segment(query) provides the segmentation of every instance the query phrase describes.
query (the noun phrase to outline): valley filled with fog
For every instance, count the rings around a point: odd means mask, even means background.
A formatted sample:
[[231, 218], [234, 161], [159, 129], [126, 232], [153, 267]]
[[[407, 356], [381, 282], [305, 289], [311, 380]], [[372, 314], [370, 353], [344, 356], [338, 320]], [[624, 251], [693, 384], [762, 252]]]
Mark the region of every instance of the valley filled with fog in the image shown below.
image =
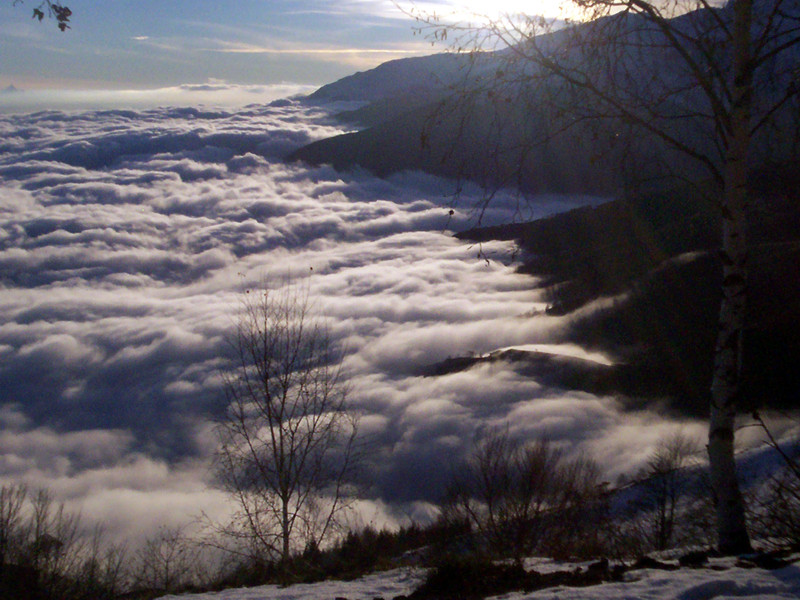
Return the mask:
[[0, 116], [0, 390], [0, 482], [45, 485], [86, 519], [105, 523], [113, 536], [135, 540], [162, 525], [183, 525], [202, 513], [223, 516], [230, 508], [224, 495], [213, 487], [208, 466], [216, 445], [212, 422], [224, 404], [220, 373], [226, 367], [233, 330], [245, 290], [282, 285], [287, 276], [308, 286], [315, 310], [326, 317], [336, 342], [343, 348], [353, 407], [361, 414], [361, 437], [368, 450], [362, 474], [367, 493], [351, 517], [354, 523], [384, 525], [427, 520], [456, 462], [471, 451], [475, 437], [487, 428], [508, 425], [512, 434], [528, 439], [546, 437], [571, 455], [586, 454], [597, 460], [609, 482], [639, 470], [659, 438], [681, 425], [688, 434], [703, 438], [703, 422], [675, 422], [656, 411], [625, 411], [615, 398], [562, 389], [521, 374], [505, 361], [495, 361], [454, 373], [424, 377], [430, 366], [452, 357], [476, 355], [516, 346], [610, 363], [616, 357], [591, 354], [564, 341], [569, 317], [545, 314], [549, 299], [534, 277], [516, 272], [517, 249], [511, 242], [468, 243], [452, 236], [472, 226], [539, 217], [590, 202], [588, 198], [543, 195], [523, 201], [512, 193], [498, 192], [484, 215], [471, 210], [483, 199], [479, 189], [466, 186], [456, 195], [456, 182], [411, 171], [380, 179], [360, 169], [345, 173], [281, 160], [303, 145], [344, 131], [330, 116], [331, 106], [312, 107], [294, 99], [239, 108], [157, 108], [79, 112], [44, 111]]

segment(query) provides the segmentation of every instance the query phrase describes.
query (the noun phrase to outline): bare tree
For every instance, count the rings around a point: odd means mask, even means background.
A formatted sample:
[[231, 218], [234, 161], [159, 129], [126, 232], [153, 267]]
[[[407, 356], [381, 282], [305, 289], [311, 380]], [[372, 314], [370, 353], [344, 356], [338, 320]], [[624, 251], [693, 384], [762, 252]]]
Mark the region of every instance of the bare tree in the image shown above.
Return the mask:
[[161, 527], [154, 536], [146, 540], [136, 553], [136, 563], [135, 584], [140, 590], [155, 591], [166, 593], [177, 593], [193, 582], [194, 569], [199, 557], [199, 551], [185, 535], [182, 527]]
[[664, 550], [670, 547], [675, 535], [675, 527], [678, 520], [681, 502], [693, 488], [692, 474], [686, 470], [699, 453], [700, 445], [694, 440], [680, 431], [659, 440], [653, 452], [648, 459], [642, 475], [647, 479], [643, 484], [640, 507], [648, 513], [646, 535], [657, 550]]
[[0, 580], [5, 574], [5, 567], [19, 558], [19, 550], [23, 534], [22, 530], [23, 522], [22, 510], [27, 494], [27, 489], [22, 485], [3, 485], [0, 489]]
[[67, 511], [64, 504], [56, 502], [52, 493], [46, 489], [39, 489], [30, 498], [31, 513], [27, 526], [27, 543], [24, 549], [27, 564], [31, 566], [36, 574], [38, 586], [50, 597], [56, 597], [66, 582], [65, 577], [71, 576], [77, 571], [81, 558], [83, 541], [80, 534], [80, 516]]
[[257, 558], [280, 561], [285, 566], [293, 553], [311, 544], [320, 544], [330, 532], [346, 503], [350, 490], [347, 485], [354, 464], [357, 416], [347, 408], [348, 386], [342, 371], [342, 356], [334, 347], [324, 323], [311, 312], [307, 290], [289, 281], [282, 289], [247, 292], [232, 343], [235, 365], [223, 378], [228, 406], [218, 428], [220, 443], [216, 468], [221, 481], [234, 498], [237, 506], [236, 518], [227, 531], [245, 542]]
[[102, 525], [95, 525], [83, 546], [82, 562], [74, 578], [76, 582], [76, 595], [98, 600], [118, 598], [130, 583], [126, 566], [128, 557], [125, 545], [107, 543], [107, 533]]
[[591, 494], [597, 490], [597, 470], [594, 464], [585, 460], [567, 460], [545, 440], [526, 445], [522, 445], [513, 440], [507, 431], [492, 431], [478, 446], [462, 470], [456, 474], [449, 487], [444, 505], [445, 518], [450, 521], [467, 520], [481, 536], [494, 554], [500, 556], [510, 555], [519, 564], [544, 542], [549, 534], [557, 530], [556, 524], [571, 510], [585, 505]]
[[91, 598], [100, 600], [118, 597], [129, 581], [124, 567], [126, 555], [123, 547], [108, 543], [103, 527], [98, 526], [87, 532], [81, 526], [79, 514], [69, 512], [63, 503], [57, 502], [50, 490], [40, 489], [30, 493], [23, 484], [0, 486], [0, 597], [54, 599], [65, 600]]
[[562, 19], [548, 19], [535, 15], [513, 15], [458, 22], [423, 12], [412, 13], [438, 39], [448, 39], [457, 50], [475, 52], [483, 47], [504, 48], [504, 56], [517, 66], [497, 70], [493, 78], [507, 80], [508, 71], [527, 88], [547, 89], [546, 95], [562, 107], [564, 127], [588, 121], [602, 124], [614, 137], [630, 126], [632, 134], [623, 138], [661, 147], [683, 166], [691, 164], [706, 176], [721, 209], [723, 284], [710, 397], [708, 452], [717, 519], [718, 547], [722, 553], [737, 553], [751, 549], [743, 501], [735, 471], [734, 436], [737, 408], [741, 403], [743, 348], [746, 309], [748, 176], [755, 161], [765, 162], [774, 157], [788, 158], [797, 151], [797, 56], [800, 45], [800, 6], [793, 0], [730, 0], [724, 4], [705, 0], [564, 0]]

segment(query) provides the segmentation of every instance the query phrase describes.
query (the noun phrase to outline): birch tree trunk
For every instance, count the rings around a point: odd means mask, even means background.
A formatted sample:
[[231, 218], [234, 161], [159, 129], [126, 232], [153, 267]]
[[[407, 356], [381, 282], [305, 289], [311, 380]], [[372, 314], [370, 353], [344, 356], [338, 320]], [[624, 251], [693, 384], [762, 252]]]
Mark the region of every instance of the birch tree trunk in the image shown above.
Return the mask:
[[750, 51], [750, 32], [752, 20], [752, 0], [735, 0], [731, 46], [733, 71], [733, 95], [730, 116], [730, 130], [725, 167], [722, 253], [723, 271], [723, 296], [721, 305], [711, 390], [708, 451], [712, 486], [716, 505], [718, 549], [722, 554], [733, 554], [751, 551], [751, 546], [746, 527], [744, 504], [737, 478], [734, 453], [735, 420], [741, 388], [742, 357], [747, 297], [746, 205], [747, 201], [748, 149], [751, 141], [750, 124], [753, 84]]

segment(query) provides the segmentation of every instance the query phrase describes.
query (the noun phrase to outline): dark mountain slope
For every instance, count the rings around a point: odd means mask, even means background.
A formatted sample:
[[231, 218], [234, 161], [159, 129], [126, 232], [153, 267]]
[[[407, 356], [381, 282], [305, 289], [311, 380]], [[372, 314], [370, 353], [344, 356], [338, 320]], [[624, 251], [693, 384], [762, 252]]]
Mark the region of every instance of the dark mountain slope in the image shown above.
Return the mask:
[[[590, 381], [578, 382], [581, 389], [606, 392], [611, 388], [634, 396], [668, 399], [671, 406], [683, 413], [705, 415], [720, 290], [721, 265], [717, 254], [719, 217], [714, 208], [685, 189], [658, 196], [649, 195], [592, 208], [583, 208], [535, 222], [470, 231], [458, 237], [475, 240], [517, 239], [526, 252], [524, 270], [546, 276], [552, 295], [552, 312], [567, 314], [602, 296], [616, 296], [620, 299], [589, 315], [574, 318], [568, 335], [573, 341], [619, 355], [626, 364]], [[757, 174], [753, 179], [750, 237], [751, 260], [750, 303], [745, 344], [745, 408], [763, 406], [800, 408], [800, 260], [800, 176], [792, 165]]]
[[470, 61], [468, 56], [461, 54], [445, 53], [427, 56], [401, 59], [386, 62], [373, 69], [363, 72], [359, 72], [322, 87], [308, 97], [311, 102], [345, 101], [355, 101], [372, 102], [388, 98], [419, 96], [429, 97], [435, 95], [462, 80], [470, 71]]
[[[382, 177], [405, 170], [420, 170], [447, 177], [468, 179], [487, 187], [513, 187], [528, 192], [546, 192], [611, 194], [621, 190], [628, 170], [635, 170], [638, 178], [656, 179], [664, 175], [661, 162], [648, 160], [649, 154], [663, 146], [655, 140], [642, 135], [623, 142], [610, 131], [620, 131], [619, 123], [578, 123], [565, 130], [562, 122], [553, 116], [548, 105], [537, 101], [538, 92], [525, 99], [518, 98], [513, 102], [502, 96], [475, 95], [469, 98], [449, 97], [422, 105], [363, 130], [314, 142], [293, 153], [287, 158], [313, 164], [327, 163], [342, 170], [360, 166]], [[382, 110], [397, 110], [396, 105], [390, 103], [386, 106], [373, 104], [346, 116], [361, 122], [373, 121]], [[670, 168], [681, 164], [687, 173], [691, 167], [678, 157], [672, 157]], [[635, 158], [631, 149], [639, 147], [642, 151]]]
[[[628, 193], [632, 187], [652, 189], [664, 179], [677, 177], [696, 181], [710, 176], [703, 165], [669, 149], [661, 138], [646, 127], [632, 128], [612, 102], [599, 105], [598, 96], [567, 86], [561, 78], [543, 73], [521, 44], [518, 52], [504, 51], [467, 54], [446, 54], [393, 61], [321, 88], [310, 101], [357, 100], [368, 104], [341, 117], [367, 129], [313, 143], [291, 154], [288, 158], [314, 164], [328, 163], [341, 170], [360, 166], [382, 176], [410, 168], [448, 177], [466, 178], [488, 187], [509, 186], [532, 192]], [[538, 37], [537, 46], [558, 52], [560, 62], [574, 65], [577, 71], [597, 74], [594, 87], [607, 88], [631, 111], [693, 152], [708, 158], [711, 164], [718, 164], [724, 150], [715, 142], [718, 130], [708, 115], [713, 113], [709, 101], [658, 28], [648, 26], [643, 18], [622, 13]], [[786, 105], [770, 118], [780, 124], [755, 141], [753, 164], [762, 166], [776, 158], [785, 160], [799, 134], [795, 108]], [[791, 69], [764, 68], [754, 74], [764, 93], [780, 99], [795, 77]], [[705, 9], [674, 18], [675, 28], [696, 36], [696, 28], [726, 21], [726, 9]], [[594, 43], [607, 37], [613, 41], [603, 53]], [[783, 56], [784, 61], [800, 60], [800, 49], [793, 56]], [[696, 49], [701, 64], [708, 55]]]
[[[608, 350], [623, 358], [624, 364], [607, 370], [578, 364], [560, 365], [562, 384], [604, 393], [620, 392], [636, 399], [669, 398], [676, 409], [693, 414], [705, 413], [720, 291], [719, 220], [714, 208], [691, 187], [675, 188], [676, 181], [691, 181], [699, 187], [710, 175], [683, 155], [669, 150], [656, 135], [626, 125], [618, 116], [598, 111], [591, 98], [564, 87], [557, 78], [541, 76], [530, 62], [506, 62], [507, 54], [474, 55], [440, 86], [423, 71], [435, 63], [430, 59], [391, 63], [382, 73], [365, 72], [320, 95], [368, 103], [341, 116], [367, 129], [311, 144], [291, 154], [290, 159], [348, 169], [359, 165], [383, 176], [402, 170], [421, 170], [449, 177], [470, 179], [490, 188], [505, 186], [532, 192], [611, 194], [623, 200], [531, 223], [470, 232], [469, 239], [517, 239], [526, 251], [526, 271], [546, 276], [552, 298], [550, 312], [574, 315], [569, 335], [579, 343]], [[800, 392], [800, 306], [800, 177], [796, 172], [800, 126], [796, 104], [788, 103], [771, 116], [777, 126], [763, 129], [752, 150], [751, 264], [753, 268], [749, 322], [746, 338], [746, 401], [777, 406], [797, 405]], [[607, 64], [606, 85], [622, 74], [629, 100], [644, 110], [657, 105], [660, 126], [693, 151], [718, 164], [722, 151], [716, 139], [707, 98], [676, 65], [682, 63], [654, 29], [639, 29], [640, 20], [620, 14], [604, 23], [617, 22], [619, 35], [633, 34]], [[764, 68], [753, 75], [764, 93], [778, 99], [789, 89], [796, 70]], [[706, 20], [725, 22], [726, 9], [679, 16], [678, 27], [692, 27]], [[515, 354], [485, 359], [512, 360], [534, 371], [551, 358]], [[477, 359], [457, 359], [431, 368], [429, 375], [468, 367]], [[590, 314], [574, 310], [602, 296], [616, 296], [616, 301]], [[558, 47], [560, 32], [541, 41]], [[797, 65], [798, 52], [781, 59]], [[573, 56], [592, 61], [591, 55], [577, 53]], [[418, 87], [395, 86], [395, 80]], [[583, 114], [563, 109], [581, 107]]]

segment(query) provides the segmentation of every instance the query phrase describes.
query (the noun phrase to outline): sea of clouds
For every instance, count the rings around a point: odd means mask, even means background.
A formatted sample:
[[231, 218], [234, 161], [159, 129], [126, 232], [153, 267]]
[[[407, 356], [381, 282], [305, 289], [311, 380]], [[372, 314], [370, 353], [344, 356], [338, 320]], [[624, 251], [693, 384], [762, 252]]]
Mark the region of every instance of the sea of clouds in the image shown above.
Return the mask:
[[[444, 359], [519, 345], [580, 355], [583, 350], [563, 344], [564, 318], [545, 315], [546, 295], [534, 279], [515, 271], [515, 248], [507, 242], [473, 246], [451, 235], [474, 224], [481, 191], [467, 188], [454, 197], [455, 183], [416, 172], [381, 180], [365, 172], [338, 173], [330, 168], [283, 163], [282, 157], [305, 143], [343, 131], [325, 107], [311, 107], [293, 98], [235, 108], [150, 108], [73, 112], [53, 110], [0, 115], [0, 484], [23, 481], [32, 486], [45, 485], [86, 519], [106, 522], [107, 530], [128, 539], [147, 534], [156, 526], [185, 524], [199, 514], [222, 515], [229, 509], [225, 496], [211, 486], [208, 465], [216, 444], [211, 422], [224, 404], [220, 375], [244, 290], [280, 284], [288, 275], [307, 284], [317, 310], [328, 318], [333, 335], [348, 350], [344, 365], [352, 385], [351, 404], [362, 414], [361, 429], [369, 449], [363, 471], [369, 484], [357, 521], [380, 525], [427, 518], [454, 464], [490, 426], [509, 426], [513, 434], [530, 438], [546, 436], [572, 453], [585, 452], [598, 461], [610, 478], [637, 470], [658, 439], [677, 425], [654, 412], [625, 413], [615, 399], [549, 387], [498, 362], [440, 377], [422, 377], [424, 368]], [[481, 219], [486, 224], [520, 217], [520, 202], [513, 194], [499, 193]], [[562, 211], [588, 199], [547, 197], [522, 205], [524, 218]], [[702, 436], [700, 423], [683, 423], [689, 432]]]

